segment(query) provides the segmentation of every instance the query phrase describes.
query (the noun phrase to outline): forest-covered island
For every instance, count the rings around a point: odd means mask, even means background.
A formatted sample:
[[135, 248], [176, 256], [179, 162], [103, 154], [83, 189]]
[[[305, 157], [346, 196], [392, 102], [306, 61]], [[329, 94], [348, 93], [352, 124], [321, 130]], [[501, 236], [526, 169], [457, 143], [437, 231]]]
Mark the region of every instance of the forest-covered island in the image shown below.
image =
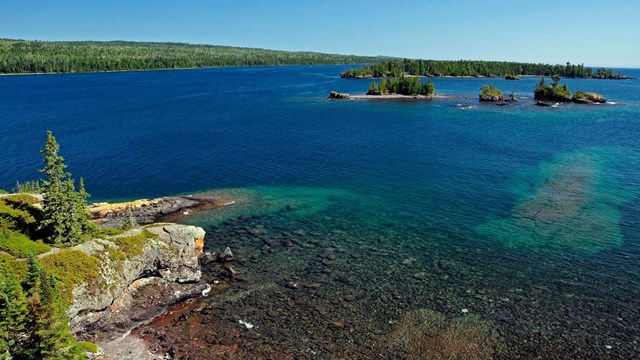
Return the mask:
[[454, 61], [444, 60], [413, 60], [407, 59], [399, 60], [395, 59], [379, 64], [374, 64], [355, 69], [351, 69], [341, 73], [341, 78], [364, 78], [397, 77], [404, 75], [432, 77], [508, 77], [515, 80], [518, 76], [549, 76], [558, 75], [563, 77], [576, 78], [621, 79], [628, 79], [627, 75], [615, 73], [610, 69], [600, 68], [594, 72], [592, 68], [567, 62], [566, 65], [557, 65], [511, 62], [458, 60]]
[[227, 66], [307, 65], [326, 64], [366, 64], [379, 63], [392, 59], [388, 57], [376, 57], [328, 54], [312, 52], [297, 52], [209, 45], [196, 45], [180, 43], [168, 43], [113, 41], [104, 42], [94, 41], [40, 41], [0, 39], [0, 74], [50, 73], [91, 72], [170, 69]]

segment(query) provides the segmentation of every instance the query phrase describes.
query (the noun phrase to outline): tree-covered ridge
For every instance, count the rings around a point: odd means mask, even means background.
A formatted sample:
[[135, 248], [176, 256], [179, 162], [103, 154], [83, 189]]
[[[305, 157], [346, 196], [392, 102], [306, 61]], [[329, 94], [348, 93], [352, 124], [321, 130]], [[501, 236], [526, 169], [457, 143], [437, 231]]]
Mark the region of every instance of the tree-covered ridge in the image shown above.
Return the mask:
[[368, 90], [367, 95], [385, 95], [390, 94], [413, 95], [433, 95], [435, 92], [435, 88], [432, 82], [428, 81], [421, 84], [419, 77], [406, 77], [403, 76], [399, 77], [393, 77], [379, 80], [380, 82], [373, 81]]
[[613, 73], [610, 69], [598, 69], [596, 73], [589, 67], [567, 63], [566, 65], [557, 65], [526, 63], [490, 61], [480, 61], [458, 60], [454, 61], [444, 60], [392, 60], [385, 63], [366, 66], [356, 69], [351, 69], [342, 73], [340, 77], [347, 78], [386, 77], [396, 77], [404, 75], [427, 76], [431, 77], [452, 76], [483, 76], [487, 77], [527, 75], [546, 76], [558, 75], [563, 77], [584, 78], [626, 79], [626, 75]]
[[127, 42], [123, 41], [96, 42], [92, 41], [57, 41], [53, 42], [22, 40], [0, 39], [0, 73], [18, 73], [89, 72], [210, 67], [217, 66], [303, 65], [332, 64], [376, 63], [389, 60], [391, 58], [327, 54], [312, 52], [296, 52], [208, 45], [196, 45], [176, 43]]

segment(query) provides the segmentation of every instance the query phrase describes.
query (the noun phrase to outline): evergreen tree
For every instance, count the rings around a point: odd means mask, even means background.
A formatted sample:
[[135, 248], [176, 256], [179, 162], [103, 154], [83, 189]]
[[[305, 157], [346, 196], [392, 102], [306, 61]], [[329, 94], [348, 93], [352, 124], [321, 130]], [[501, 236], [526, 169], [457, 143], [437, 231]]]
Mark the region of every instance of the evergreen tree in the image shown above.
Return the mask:
[[28, 313], [27, 304], [27, 300], [18, 278], [13, 272], [5, 267], [6, 266], [0, 263], [0, 359], [9, 359], [22, 353], [22, 343], [26, 335], [26, 321]]
[[60, 147], [51, 131], [48, 131], [46, 145], [41, 151], [44, 156], [44, 168], [39, 170], [47, 176], [42, 182], [43, 206], [43, 216], [39, 228], [45, 232], [47, 241], [57, 245], [63, 245], [72, 244], [78, 241], [83, 237], [83, 233], [91, 229], [88, 212], [86, 208], [86, 200], [89, 196], [84, 187], [84, 181], [80, 180], [78, 192], [76, 191], [75, 182], [70, 173], [65, 170], [64, 158], [58, 154]]
[[126, 230], [131, 229], [137, 226], [138, 224], [134, 215], [133, 210], [131, 206], [127, 206], [125, 210], [124, 219], [122, 226], [122, 228]]

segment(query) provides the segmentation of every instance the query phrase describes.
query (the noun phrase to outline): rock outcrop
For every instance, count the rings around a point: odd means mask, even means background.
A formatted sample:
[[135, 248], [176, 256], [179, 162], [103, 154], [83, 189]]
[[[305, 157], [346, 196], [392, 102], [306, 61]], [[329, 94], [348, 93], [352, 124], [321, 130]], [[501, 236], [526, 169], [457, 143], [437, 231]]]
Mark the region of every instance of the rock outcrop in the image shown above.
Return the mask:
[[479, 100], [483, 102], [489, 102], [494, 101], [492, 102], [501, 101], [505, 100], [503, 95], [488, 95], [480, 94], [479, 96]]
[[350, 95], [346, 93], [339, 93], [335, 91], [331, 91], [329, 95], [329, 98], [332, 99], [349, 99], [350, 97]]
[[190, 196], [181, 196], [165, 197], [153, 199], [144, 199], [120, 203], [92, 203], [88, 208], [94, 221], [102, 227], [120, 228], [125, 220], [127, 210], [131, 210], [133, 216], [138, 224], [150, 224], [161, 221], [166, 222], [176, 221], [181, 216], [189, 213], [195, 211], [229, 205], [235, 203], [233, 199], [222, 197], [198, 196]]
[[[73, 300], [67, 311], [72, 332], [80, 339], [99, 342], [121, 334], [165, 312], [168, 306], [198, 295], [209, 286], [205, 283], [200, 281], [201, 273], [198, 257], [203, 254], [205, 231], [200, 227], [174, 224], [155, 224], [147, 227], [132, 230], [112, 238], [91, 240], [73, 248], [100, 259], [98, 276], [89, 283], [79, 283], [73, 289]], [[118, 238], [128, 238], [144, 235], [144, 242], [138, 252], [130, 256], [124, 256], [121, 248], [126, 246], [124, 241], [118, 242]]]
[[575, 103], [587, 104], [606, 103], [606, 99], [602, 95], [591, 92], [587, 92], [577, 91], [573, 94], [572, 101]]

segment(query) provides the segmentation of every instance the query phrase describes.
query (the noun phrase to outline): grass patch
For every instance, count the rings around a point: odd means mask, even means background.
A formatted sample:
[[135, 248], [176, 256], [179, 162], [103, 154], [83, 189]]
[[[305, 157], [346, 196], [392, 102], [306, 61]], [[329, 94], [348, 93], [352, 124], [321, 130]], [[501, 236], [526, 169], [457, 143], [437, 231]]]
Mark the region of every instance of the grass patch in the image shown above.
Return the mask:
[[109, 236], [121, 235], [125, 231], [121, 229], [109, 228], [100, 228], [102, 229], [98, 229], [96, 234], [94, 235], [101, 239], [105, 239]]
[[0, 234], [0, 249], [16, 257], [25, 258], [31, 254], [38, 255], [49, 251], [50, 247], [43, 243], [34, 241], [30, 239], [25, 235], [11, 231], [5, 231]]
[[98, 352], [98, 346], [95, 344], [90, 342], [84, 341], [78, 342], [78, 344], [79, 347], [83, 352], [96, 353]]
[[93, 279], [98, 278], [99, 264], [99, 259], [88, 255], [82, 251], [67, 249], [45, 257], [40, 260], [45, 270], [56, 277], [62, 284], [63, 295], [69, 305], [73, 299], [72, 292], [75, 285], [82, 283], [88, 283]]
[[114, 261], [123, 261], [132, 257], [139, 255], [143, 253], [143, 248], [147, 241], [158, 236], [145, 229], [143, 231], [136, 235], [112, 238], [109, 240], [116, 244], [118, 248], [109, 248], [108, 251], [110, 259]]
[[27, 261], [18, 261], [12, 256], [8, 254], [4, 253], [0, 253], [0, 264], [3, 264], [9, 268], [13, 269], [13, 270], [21, 279], [25, 279], [28, 269], [28, 265]]

